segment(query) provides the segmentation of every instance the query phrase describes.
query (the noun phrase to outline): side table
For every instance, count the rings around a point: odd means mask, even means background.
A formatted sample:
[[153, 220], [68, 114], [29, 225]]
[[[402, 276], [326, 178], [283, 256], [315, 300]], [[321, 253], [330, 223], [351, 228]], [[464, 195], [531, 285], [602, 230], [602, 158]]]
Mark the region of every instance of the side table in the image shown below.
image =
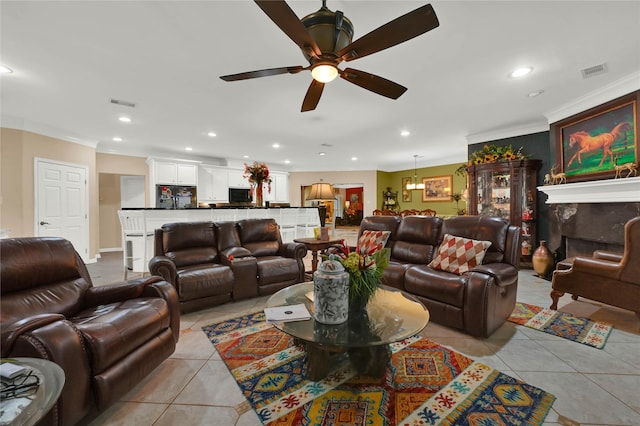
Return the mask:
[[[25, 367], [33, 375], [37, 377], [38, 383], [31, 392], [18, 391], [12, 397], [2, 398], [0, 405], [0, 420], [1, 424], [18, 425], [34, 425], [46, 415], [57, 402], [65, 382], [65, 375], [63, 370], [59, 365], [47, 360], [35, 358], [23, 358], [12, 358], [2, 359], [3, 363], [8, 362]], [[3, 379], [2, 388], [3, 392], [12, 393], [7, 388], [11, 383]]]
[[332, 246], [332, 245], [340, 243], [343, 239], [337, 239], [321, 240], [314, 238], [298, 238], [293, 240], [295, 242], [304, 244], [308, 250], [312, 252], [312, 268], [311, 272], [312, 274], [317, 270], [318, 260], [318, 251], [325, 250]]

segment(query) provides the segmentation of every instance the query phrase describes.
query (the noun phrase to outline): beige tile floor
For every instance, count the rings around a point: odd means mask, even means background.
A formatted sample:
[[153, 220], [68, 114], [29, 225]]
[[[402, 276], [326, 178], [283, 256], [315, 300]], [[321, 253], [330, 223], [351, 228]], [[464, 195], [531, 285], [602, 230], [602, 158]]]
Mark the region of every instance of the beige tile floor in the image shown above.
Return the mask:
[[[488, 339], [479, 339], [431, 322], [422, 333], [426, 337], [513, 376], [553, 393], [557, 398], [544, 425], [565, 424], [563, 416], [583, 425], [640, 425], [640, 322], [633, 313], [584, 300], [574, 301], [566, 294], [558, 305], [573, 314], [613, 323], [615, 328], [603, 350], [592, 348], [507, 322]], [[202, 326], [262, 309], [267, 297], [231, 303], [183, 315], [181, 319], [181, 334], [175, 353], [117, 403], [92, 421], [91, 425], [225, 425], [248, 426], [261, 424], [211, 344], [201, 330]], [[518, 301], [549, 307], [550, 283], [535, 276], [533, 270], [521, 270], [519, 277]], [[122, 253], [104, 253], [99, 263], [88, 265], [96, 286], [122, 279]], [[349, 240], [355, 237], [355, 231], [337, 228], [335, 235]], [[304, 260], [310, 265], [310, 255]]]

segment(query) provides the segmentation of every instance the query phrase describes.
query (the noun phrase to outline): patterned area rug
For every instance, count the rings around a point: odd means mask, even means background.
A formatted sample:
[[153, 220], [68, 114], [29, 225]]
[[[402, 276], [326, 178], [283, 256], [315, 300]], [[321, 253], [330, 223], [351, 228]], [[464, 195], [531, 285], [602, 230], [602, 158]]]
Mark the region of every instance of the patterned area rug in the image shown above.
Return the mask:
[[508, 321], [541, 331], [573, 341], [574, 341], [600, 349], [604, 347], [613, 327], [607, 323], [595, 322], [585, 318], [580, 318], [564, 312], [547, 309], [537, 306], [518, 302]]
[[338, 426], [391, 425], [541, 425], [556, 398], [552, 394], [522, 382], [427, 339], [416, 336], [391, 345], [392, 359], [384, 377], [380, 379], [357, 375], [345, 355], [335, 355], [335, 369], [324, 379], [314, 383], [304, 377], [305, 355], [303, 348], [295, 346], [292, 338], [264, 322], [264, 314], [260, 312], [203, 327], [204, 331], [214, 345], [263, 424], [271, 426], [316, 425]]

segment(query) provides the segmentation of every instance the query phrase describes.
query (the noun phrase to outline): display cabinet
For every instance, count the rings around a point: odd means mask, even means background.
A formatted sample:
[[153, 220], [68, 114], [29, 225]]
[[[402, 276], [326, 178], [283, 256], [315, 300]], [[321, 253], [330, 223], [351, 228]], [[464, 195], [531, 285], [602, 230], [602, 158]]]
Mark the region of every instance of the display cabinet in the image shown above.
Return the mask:
[[468, 167], [469, 181], [469, 212], [473, 215], [483, 215], [500, 217], [521, 228], [521, 259], [530, 263], [532, 254], [538, 244], [536, 222], [537, 210], [536, 206], [537, 194], [537, 175], [541, 165], [541, 160], [526, 159], [509, 161], [477, 164]]
[[397, 199], [398, 195], [398, 191], [391, 191], [391, 187], [387, 187], [385, 191], [383, 191], [383, 202], [382, 209], [397, 210], [398, 208], [398, 204]]

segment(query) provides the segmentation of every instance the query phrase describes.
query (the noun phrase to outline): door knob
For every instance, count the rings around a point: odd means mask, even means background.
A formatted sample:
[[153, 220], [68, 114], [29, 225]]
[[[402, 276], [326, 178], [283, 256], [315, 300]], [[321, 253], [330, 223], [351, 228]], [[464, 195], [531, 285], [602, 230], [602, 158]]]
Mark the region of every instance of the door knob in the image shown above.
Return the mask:
[[47, 225], [51, 224], [48, 222], [42, 221], [41, 220], [40, 225]]

